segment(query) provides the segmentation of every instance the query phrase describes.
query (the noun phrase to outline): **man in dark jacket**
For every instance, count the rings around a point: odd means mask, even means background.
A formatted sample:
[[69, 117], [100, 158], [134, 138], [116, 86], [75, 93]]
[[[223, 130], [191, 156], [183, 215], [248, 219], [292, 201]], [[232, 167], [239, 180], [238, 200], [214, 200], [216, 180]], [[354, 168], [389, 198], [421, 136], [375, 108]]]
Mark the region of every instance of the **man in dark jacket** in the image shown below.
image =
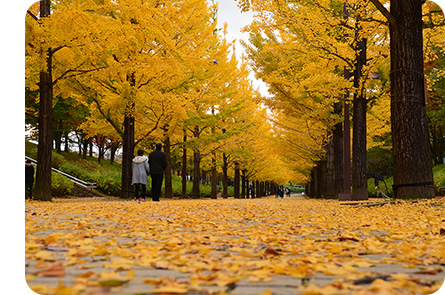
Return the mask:
[[152, 180], [152, 195], [153, 201], [159, 201], [163, 179], [164, 173], [167, 166], [167, 158], [164, 152], [161, 151], [162, 147], [162, 143], [156, 143], [156, 148], [149, 156], [150, 173]]
[[25, 164], [25, 199], [27, 199], [28, 197], [28, 193], [29, 191], [29, 199], [32, 199], [32, 195], [34, 178], [34, 169], [33, 165], [30, 160], [27, 160]]

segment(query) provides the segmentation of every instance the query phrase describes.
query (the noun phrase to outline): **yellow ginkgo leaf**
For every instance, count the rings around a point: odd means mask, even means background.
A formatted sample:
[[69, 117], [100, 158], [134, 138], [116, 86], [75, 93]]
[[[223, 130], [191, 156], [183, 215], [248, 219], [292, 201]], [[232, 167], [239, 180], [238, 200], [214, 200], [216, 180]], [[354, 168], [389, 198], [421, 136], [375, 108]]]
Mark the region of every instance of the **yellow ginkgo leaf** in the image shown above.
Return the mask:
[[150, 290], [147, 292], [154, 294], [185, 294], [188, 292], [188, 288], [184, 287], [180, 287], [164, 286], [165, 287], [161, 287], [154, 289]]

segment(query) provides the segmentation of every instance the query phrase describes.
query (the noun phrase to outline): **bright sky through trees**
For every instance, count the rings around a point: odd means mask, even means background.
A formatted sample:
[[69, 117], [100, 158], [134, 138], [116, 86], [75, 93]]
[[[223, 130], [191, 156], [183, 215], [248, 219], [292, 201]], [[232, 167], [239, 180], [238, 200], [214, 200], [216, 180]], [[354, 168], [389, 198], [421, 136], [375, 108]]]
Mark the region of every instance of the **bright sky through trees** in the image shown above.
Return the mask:
[[[250, 35], [246, 32], [241, 32], [242, 28], [250, 24], [253, 18], [253, 13], [247, 12], [242, 13], [237, 6], [237, 2], [234, 0], [219, 0], [218, 21], [218, 28], [222, 29], [225, 22], [228, 24], [226, 38], [230, 41], [236, 39], [236, 48], [235, 48], [237, 59], [241, 61], [242, 54], [245, 52], [243, 47], [238, 40], [243, 40], [247, 41]], [[249, 77], [253, 84], [254, 88], [259, 90], [262, 95], [268, 95], [267, 86], [261, 80], [255, 79], [253, 71], [249, 76]]]

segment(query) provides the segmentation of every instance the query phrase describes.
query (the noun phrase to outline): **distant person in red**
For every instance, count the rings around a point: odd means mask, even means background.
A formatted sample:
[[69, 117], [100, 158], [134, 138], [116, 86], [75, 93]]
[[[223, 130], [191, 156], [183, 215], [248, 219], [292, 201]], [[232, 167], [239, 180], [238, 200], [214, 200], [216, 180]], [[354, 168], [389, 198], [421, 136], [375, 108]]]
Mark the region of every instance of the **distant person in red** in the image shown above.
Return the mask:
[[164, 152], [162, 152], [162, 143], [156, 143], [156, 147], [154, 151], [149, 155], [150, 173], [152, 180], [152, 195], [153, 201], [159, 201], [161, 193], [161, 189], [163, 180], [164, 173], [167, 166], [167, 158]]
[[29, 195], [29, 199], [33, 199], [32, 195], [33, 191], [34, 175], [34, 167], [31, 161], [29, 160], [27, 160], [25, 164], [25, 199], [28, 199], [28, 195]]
[[145, 201], [146, 189], [146, 185], [149, 185], [148, 179], [148, 175], [150, 172], [150, 167], [148, 163], [148, 159], [147, 156], [144, 156], [144, 152], [142, 149], [138, 149], [137, 155], [132, 161], [133, 174], [132, 175], [132, 183], [135, 187], [135, 193], [136, 201], [138, 202], [140, 201], [139, 196], [139, 191], [141, 188], [142, 192], [141, 196], [142, 201]]

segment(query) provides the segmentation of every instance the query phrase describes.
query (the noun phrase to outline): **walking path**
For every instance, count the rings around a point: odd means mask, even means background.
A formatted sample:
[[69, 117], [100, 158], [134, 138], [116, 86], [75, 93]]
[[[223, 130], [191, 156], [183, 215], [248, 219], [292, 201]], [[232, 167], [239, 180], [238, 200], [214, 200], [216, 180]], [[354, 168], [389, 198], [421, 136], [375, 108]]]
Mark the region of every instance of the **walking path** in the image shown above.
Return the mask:
[[445, 249], [445, 231], [442, 227], [443, 220], [437, 220], [443, 210], [443, 199], [433, 204], [416, 204], [390, 205], [372, 208], [355, 208], [339, 205], [339, 201], [325, 200], [310, 200], [301, 195], [293, 195], [289, 198], [277, 199], [273, 197], [248, 200], [165, 200], [138, 204], [133, 201], [104, 201], [98, 198], [78, 200], [58, 200], [50, 204], [30, 201], [26, 202], [26, 276], [28, 285], [39, 294], [83, 294], [98, 295], [121, 294], [241, 294], [429, 294], [439, 289], [444, 279]]

